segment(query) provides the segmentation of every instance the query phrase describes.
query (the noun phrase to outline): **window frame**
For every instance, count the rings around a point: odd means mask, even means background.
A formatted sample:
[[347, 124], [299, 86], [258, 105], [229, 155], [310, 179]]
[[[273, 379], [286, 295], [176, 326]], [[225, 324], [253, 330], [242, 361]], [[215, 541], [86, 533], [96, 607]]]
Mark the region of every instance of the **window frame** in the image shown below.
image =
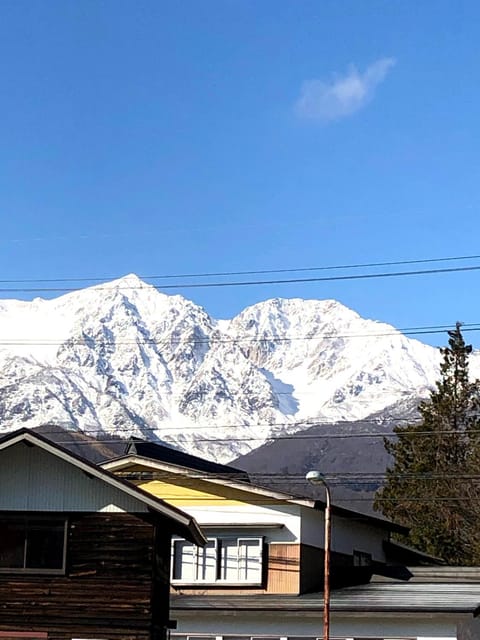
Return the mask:
[[[207, 544], [214, 541], [215, 557], [215, 580], [198, 578], [198, 576], [205, 567], [204, 563], [207, 558], [203, 548], [191, 543], [187, 543], [192, 549], [193, 567], [192, 569], [193, 579], [175, 578], [176, 559], [175, 550], [178, 546], [174, 543], [179, 543], [187, 542], [180, 538], [172, 538], [171, 565], [171, 583], [175, 585], [194, 585], [251, 586], [261, 586], [263, 582], [264, 536], [247, 536], [241, 535], [207, 536]], [[249, 580], [240, 578], [241, 565], [240, 544], [243, 541], [254, 541], [258, 543], [259, 555], [259, 574], [258, 579]], [[236, 541], [236, 568], [237, 576], [236, 580], [222, 578], [222, 575], [225, 570], [222, 551], [226, 547], [221, 543], [225, 541], [228, 542]]]
[[62, 554], [62, 566], [58, 568], [26, 567], [0, 567], [0, 574], [12, 574], [33, 575], [37, 574], [46, 575], [66, 575], [66, 569], [67, 548], [68, 526], [68, 516], [63, 514], [61, 516], [53, 512], [50, 514], [39, 514], [31, 513], [18, 515], [12, 513], [0, 516], [0, 522], [10, 522], [25, 523], [23, 564], [26, 565], [27, 552], [27, 527], [29, 521], [58, 521], [59, 526], [63, 523]]

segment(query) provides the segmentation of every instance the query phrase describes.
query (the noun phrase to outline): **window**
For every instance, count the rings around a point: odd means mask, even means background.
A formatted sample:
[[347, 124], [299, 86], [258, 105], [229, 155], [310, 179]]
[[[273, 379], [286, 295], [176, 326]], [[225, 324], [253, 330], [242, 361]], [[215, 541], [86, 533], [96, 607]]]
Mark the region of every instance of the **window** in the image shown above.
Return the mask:
[[63, 573], [65, 568], [66, 518], [46, 518], [25, 516], [27, 517], [11, 517], [0, 519], [0, 572], [12, 571], [27, 572], [33, 573], [38, 572]]
[[172, 552], [172, 580], [184, 583], [193, 583], [197, 582], [210, 583], [220, 582], [234, 584], [241, 583], [260, 584], [262, 580], [262, 538], [254, 537], [226, 537], [224, 538], [209, 538], [205, 547], [198, 547], [183, 540], [174, 540]]
[[354, 550], [353, 553], [353, 565], [356, 567], [366, 567], [371, 566], [372, 562], [372, 558], [371, 554], [362, 551]]

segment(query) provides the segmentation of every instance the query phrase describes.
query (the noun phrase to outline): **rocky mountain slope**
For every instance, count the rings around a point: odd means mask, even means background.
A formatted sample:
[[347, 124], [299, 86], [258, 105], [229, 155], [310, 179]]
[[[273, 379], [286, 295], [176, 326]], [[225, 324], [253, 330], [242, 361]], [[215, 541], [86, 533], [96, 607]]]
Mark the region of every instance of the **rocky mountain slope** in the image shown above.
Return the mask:
[[410, 398], [424, 395], [438, 377], [439, 351], [404, 336], [390, 326], [363, 318], [334, 300], [273, 299], [249, 307], [231, 320], [215, 320], [202, 308], [183, 297], [166, 295], [132, 275], [106, 284], [70, 293], [52, 300], [36, 299], [30, 302], [11, 300], [0, 301], [0, 431], [48, 423], [84, 432], [142, 436], [163, 441], [224, 462], [255, 449], [273, 437], [317, 424], [359, 420]]

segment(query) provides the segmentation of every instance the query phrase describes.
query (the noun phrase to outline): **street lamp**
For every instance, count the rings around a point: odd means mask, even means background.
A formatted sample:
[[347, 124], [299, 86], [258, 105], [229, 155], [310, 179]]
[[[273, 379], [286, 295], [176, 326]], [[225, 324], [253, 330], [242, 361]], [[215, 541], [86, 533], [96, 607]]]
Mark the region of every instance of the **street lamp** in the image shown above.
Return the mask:
[[323, 484], [326, 492], [326, 503], [324, 515], [325, 524], [324, 545], [324, 602], [323, 625], [323, 640], [329, 640], [330, 614], [330, 558], [331, 536], [331, 496], [329, 487], [323, 475], [319, 471], [313, 470], [306, 473], [306, 480], [313, 485]]

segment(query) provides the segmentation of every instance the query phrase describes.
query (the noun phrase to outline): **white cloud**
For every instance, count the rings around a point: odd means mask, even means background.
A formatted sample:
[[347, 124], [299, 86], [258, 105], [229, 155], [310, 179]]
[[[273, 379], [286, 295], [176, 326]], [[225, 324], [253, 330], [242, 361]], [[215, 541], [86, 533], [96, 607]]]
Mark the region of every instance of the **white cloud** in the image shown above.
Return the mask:
[[373, 63], [362, 73], [352, 66], [345, 75], [336, 75], [331, 82], [326, 82], [316, 79], [308, 80], [303, 84], [300, 96], [295, 104], [295, 110], [298, 116], [304, 119], [327, 122], [349, 116], [365, 106], [373, 97], [377, 86], [383, 81], [395, 63], [394, 58], [382, 58]]

